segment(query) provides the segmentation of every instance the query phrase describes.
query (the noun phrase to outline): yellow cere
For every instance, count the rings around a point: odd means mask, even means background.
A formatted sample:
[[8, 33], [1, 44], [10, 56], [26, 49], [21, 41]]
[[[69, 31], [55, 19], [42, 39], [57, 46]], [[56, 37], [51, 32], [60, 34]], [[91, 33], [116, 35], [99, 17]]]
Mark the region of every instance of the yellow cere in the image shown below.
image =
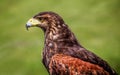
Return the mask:
[[28, 23], [31, 23], [33, 25], [37, 25], [41, 23], [39, 20], [32, 18], [30, 19], [29, 19]]

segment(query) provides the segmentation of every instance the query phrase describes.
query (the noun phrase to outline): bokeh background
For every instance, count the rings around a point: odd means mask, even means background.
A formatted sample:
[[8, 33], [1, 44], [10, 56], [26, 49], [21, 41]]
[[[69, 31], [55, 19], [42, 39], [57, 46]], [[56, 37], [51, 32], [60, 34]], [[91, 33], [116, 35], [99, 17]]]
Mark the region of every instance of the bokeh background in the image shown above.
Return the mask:
[[42, 57], [41, 57], [44, 41], [44, 36], [42, 31], [38, 28], [30, 28], [29, 32], [25, 29], [25, 25], [28, 19], [30, 18], [39, 12], [46, 11], [53, 11], [61, 15], [70, 28], [75, 34], [77, 38], [84, 47], [98, 55], [105, 60], [120, 74], [120, 0], [68, 0], [19, 0], [0, 0], [0, 75], [48, 75], [48, 74], [41, 61]]

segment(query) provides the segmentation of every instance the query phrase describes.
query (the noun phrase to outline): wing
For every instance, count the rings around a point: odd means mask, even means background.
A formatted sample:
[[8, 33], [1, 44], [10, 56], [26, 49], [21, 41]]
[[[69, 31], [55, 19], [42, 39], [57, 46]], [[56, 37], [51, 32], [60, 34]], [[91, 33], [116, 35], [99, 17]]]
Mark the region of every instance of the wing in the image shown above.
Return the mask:
[[49, 69], [50, 75], [108, 75], [110, 74], [101, 67], [97, 65], [87, 62], [77, 58], [72, 57], [67, 55], [61, 54], [55, 54], [51, 59], [49, 66]]
[[84, 48], [82, 48], [75, 46], [77, 47], [74, 47], [70, 48], [70, 47], [67, 49], [66, 50], [62, 49], [60, 49], [64, 51], [62, 52], [66, 55], [73, 56], [71, 57], [77, 58], [82, 60], [93, 64], [98, 65], [108, 72], [112, 75], [116, 75], [118, 74], [114, 71], [115, 70], [111, 68], [108, 63], [93, 53], [89, 51]]

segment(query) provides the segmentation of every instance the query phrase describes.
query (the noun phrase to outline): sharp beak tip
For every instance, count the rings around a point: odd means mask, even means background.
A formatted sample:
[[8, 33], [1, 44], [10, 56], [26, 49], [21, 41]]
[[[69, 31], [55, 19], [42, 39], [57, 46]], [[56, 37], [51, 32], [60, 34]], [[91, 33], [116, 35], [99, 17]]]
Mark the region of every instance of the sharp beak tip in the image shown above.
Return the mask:
[[29, 30], [29, 25], [28, 27], [26, 23], [26, 30]]
[[28, 22], [26, 25], [26, 29], [28, 30], [32, 25], [32, 24]]

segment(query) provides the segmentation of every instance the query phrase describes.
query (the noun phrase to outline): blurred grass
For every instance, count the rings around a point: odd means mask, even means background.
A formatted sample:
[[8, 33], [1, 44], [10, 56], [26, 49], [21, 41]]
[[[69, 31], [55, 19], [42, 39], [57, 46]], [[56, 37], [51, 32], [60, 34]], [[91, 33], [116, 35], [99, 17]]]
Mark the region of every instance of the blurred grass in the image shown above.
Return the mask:
[[41, 61], [41, 56], [43, 45], [44, 38], [42, 30], [41, 30], [37, 28], [31, 28], [29, 32], [25, 30], [25, 25], [28, 19], [30, 18], [37, 13], [43, 11], [53, 11], [59, 13], [64, 19], [76, 36], [83, 46], [95, 53], [104, 59], [120, 74], [120, 56], [119, 58], [120, 52], [120, 29], [119, 31], [120, 25], [120, 1], [118, 0], [103, 0], [99, 1], [93, 0], [76, 0], [72, 1], [66, 0], [62, 0], [58, 1], [54, 0], [47, 0], [49, 1], [43, 0], [22, 0], [18, 1], [14, 0], [1, 0], [0, 3], [0, 55], [0, 75], [48, 75], [48, 74]]

